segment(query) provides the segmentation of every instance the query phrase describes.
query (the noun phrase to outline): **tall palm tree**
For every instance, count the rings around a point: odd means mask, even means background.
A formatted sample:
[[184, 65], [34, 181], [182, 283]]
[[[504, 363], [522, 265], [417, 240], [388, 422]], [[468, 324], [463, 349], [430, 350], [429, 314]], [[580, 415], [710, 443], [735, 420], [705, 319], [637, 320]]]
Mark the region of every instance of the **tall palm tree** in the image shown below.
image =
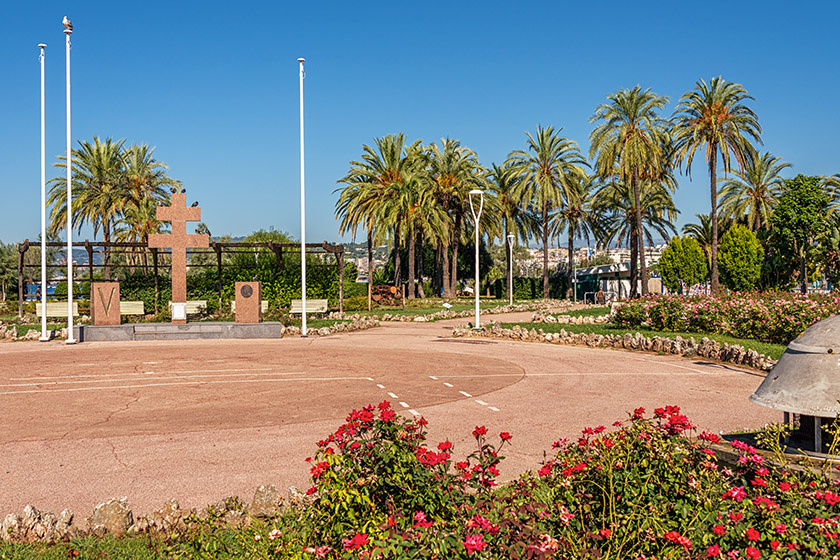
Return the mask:
[[719, 195], [721, 216], [736, 221], [743, 220], [751, 230], [756, 231], [768, 225], [770, 216], [781, 191], [785, 184], [780, 172], [786, 168], [791, 168], [790, 164], [781, 162], [781, 158], [772, 156], [769, 152], [748, 158], [743, 170], [734, 170], [732, 178], [724, 179]]
[[569, 265], [567, 271], [568, 280], [570, 289], [574, 290], [573, 279], [574, 239], [584, 236], [588, 244], [590, 235], [593, 231], [591, 226], [593, 214], [591, 205], [595, 186], [598, 180], [596, 175], [581, 177], [575, 177], [570, 180], [569, 186], [564, 192], [564, 202], [560, 210], [554, 213], [552, 217], [552, 229], [559, 236], [560, 231], [567, 231], [567, 253], [569, 257]]
[[509, 157], [510, 163], [517, 171], [520, 180], [512, 192], [513, 197], [535, 210], [539, 215], [543, 246], [543, 298], [549, 298], [548, 246], [550, 227], [550, 212], [562, 206], [565, 190], [569, 190], [573, 178], [585, 176], [584, 166], [588, 166], [574, 141], [559, 135], [562, 129], [556, 130], [552, 127], [538, 126], [535, 137], [526, 132], [527, 140], [527, 150], [520, 150], [512, 152]]
[[[106, 278], [110, 278], [110, 249], [111, 235], [114, 223], [122, 213], [125, 202], [122, 189], [123, 183], [123, 170], [122, 147], [125, 140], [113, 141], [110, 137], [103, 142], [97, 137], [93, 137], [93, 143], [79, 141], [79, 148], [72, 150], [72, 166], [71, 189], [73, 197], [71, 216], [72, 227], [80, 229], [85, 224], [91, 224], [95, 235], [102, 230], [105, 243], [104, 272]], [[66, 178], [57, 177], [50, 181], [51, 185], [47, 202], [51, 206], [49, 233], [54, 234], [66, 228]], [[66, 168], [66, 158], [60, 155], [59, 160], [54, 167]]]
[[717, 160], [720, 153], [724, 174], [731, 170], [731, 160], [734, 159], [739, 170], [744, 170], [754, 152], [747, 137], [760, 144], [761, 128], [756, 114], [744, 104], [745, 100], [752, 99], [742, 85], [725, 81], [720, 76], [711, 79], [708, 85], [702, 78], [693, 89], [681, 97], [672, 120], [672, 129], [675, 163], [681, 166], [684, 161], [690, 178], [691, 165], [696, 151], [704, 146], [710, 179], [711, 211], [710, 216], [712, 228], [711, 251], [711, 293], [716, 293], [720, 290], [717, 261], [718, 240], [717, 183]]
[[457, 280], [458, 248], [464, 234], [463, 227], [465, 217], [469, 212], [469, 191], [478, 188], [483, 188], [485, 184], [484, 170], [479, 163], [477, 155], [470, 149], [461, 145], [460, 141], [444, 137], [439, 146], [433, 142], [428, 149], [429, 173], [432, 188], [438, 202], [449, 217], [448, 227], [442, 231], [441, 242], [439, 250], [442, 271], [441, 280], [444, 297], [452, 297]]
[[[635, 238], [639, 243], [644, 243], [644, 237], [638, 234], [642, 229], [641, 185], [645, 178], [657, 176], [667, 166], [668, 140], [666, 123], [658, 114], [668, 101], [667, 97], [657, 95], [648, 89], [643, 92], [638, 84], [631, 90], [624, 89], [607, 96], [607, 102], [597, 108], [590, 122], [599, 124], [590, 135], [590, 158], [597, 156], [595, 166], [598, 174], [603, 180], [615, 176], [632, 189], [634, 205], [636, 211], [635, 224], [637, 231]], [[642, 279], [642, 296], [648, 292], [644, 245], [637, 248]]]
[[125, 193], [131, 203], [139, 207], [144, 199], [153, 199], [160, 202], [168, 202], [169, 198], [168, 188], [172, 187], [181, 188], [181, 182], [171, 178], [167, 174], [167, 166], [153, 157], [155, 148], [143, 144], [139, 145], [133, 144], [123, 151], [123, 177]]
[[[139, 204], [127, 206], [124, 214], [115, 224], [115, 236], [118, 242], [131, 242], [147, 244], [149, 235], [161, 233], [165, 230], [165, 224], [157, 219], [158, 201], [153, 197], [140, 198]], [[132, 267], [135, 263], [143, 265], [143, 273], [145, 274], [148, 262], [146, 250], [142, 249], [138, 251], [131, 251], [130, 260]]]

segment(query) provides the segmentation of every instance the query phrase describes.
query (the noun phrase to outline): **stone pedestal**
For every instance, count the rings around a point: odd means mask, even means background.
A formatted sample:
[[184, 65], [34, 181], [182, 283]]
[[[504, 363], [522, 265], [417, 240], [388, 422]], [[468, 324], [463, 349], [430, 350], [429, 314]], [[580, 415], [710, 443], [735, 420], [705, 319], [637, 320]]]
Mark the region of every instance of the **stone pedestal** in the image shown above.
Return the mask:
[[106, 326], [119, 325], [121, 321], [120, 311], [120, 294], [119, 283], [115, 282], [96, 282], [91, 284], [91, 299], [90, 297], [92, 322], [96, 326]]
[[235, 323], [261, 323], [261, 282], [235, 282]]

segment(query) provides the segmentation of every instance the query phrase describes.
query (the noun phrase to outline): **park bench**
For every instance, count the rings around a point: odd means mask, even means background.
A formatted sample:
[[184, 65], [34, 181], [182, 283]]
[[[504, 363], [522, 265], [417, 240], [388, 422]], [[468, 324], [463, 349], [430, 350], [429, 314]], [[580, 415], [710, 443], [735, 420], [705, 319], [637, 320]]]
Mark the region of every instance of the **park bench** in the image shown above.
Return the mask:
[[[328, 299], [307, 299], [306, 312], [309, 313], [324, 313], [328, 311]], [[293, 299], [291, 302], [290, 314], [303, 314], [303, 309], [302, 300], [298, 299]]]
[[141, 299], [141, 301], [120, 301], [120, 315], [144, 315], [145, 313], [144, 303]]
[[[261, 311], [262, 313], [266, 313], [268, 309], [269, 304], [269, 300], [261, 300]], [[236, 302], [235, 301], [231, 301], [231, 311], [235, 313]]]
[[[68, 306], [67, 302], [48, 302], [46, 305], [46, 317], [67, 317], [68, 313]], [[39, 318], [43, 315], [42, 308], [42, 303], [38, 302], [36, 305], [36, 313]], [[73, 302], [73, 315], [74, 317], [79, 315], [78, 302]]]

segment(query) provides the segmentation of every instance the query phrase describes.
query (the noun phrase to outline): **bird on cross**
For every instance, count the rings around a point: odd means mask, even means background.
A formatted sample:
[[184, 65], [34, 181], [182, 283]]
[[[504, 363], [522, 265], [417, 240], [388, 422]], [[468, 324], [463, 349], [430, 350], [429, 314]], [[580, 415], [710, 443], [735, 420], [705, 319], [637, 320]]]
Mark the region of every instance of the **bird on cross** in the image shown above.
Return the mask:
[[73, 31], [73, 27], [72, 22], [68, 19], [66, 15], [63, 18], [62, 23], [65, 28], [69, 31], [71, 32]]

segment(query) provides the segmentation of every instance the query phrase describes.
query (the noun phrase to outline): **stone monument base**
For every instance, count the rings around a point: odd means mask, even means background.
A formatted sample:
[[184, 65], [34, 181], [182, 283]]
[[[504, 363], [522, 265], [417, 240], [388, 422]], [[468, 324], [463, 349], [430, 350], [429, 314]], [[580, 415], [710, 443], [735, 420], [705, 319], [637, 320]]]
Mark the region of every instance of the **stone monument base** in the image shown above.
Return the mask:
[[267, 322], [252, 324], [221, 322], [196, 322], [182, 325], [167, 323], [148, 323], [126, 324], [115, 326], [99, 326], [83, 325], [74, 327], [75, 338], [78, 342], [99, 341], [138, 341], [161, 340], [216, 339], [278, 339], [283, 337], [284, 325], [278, 322]]

